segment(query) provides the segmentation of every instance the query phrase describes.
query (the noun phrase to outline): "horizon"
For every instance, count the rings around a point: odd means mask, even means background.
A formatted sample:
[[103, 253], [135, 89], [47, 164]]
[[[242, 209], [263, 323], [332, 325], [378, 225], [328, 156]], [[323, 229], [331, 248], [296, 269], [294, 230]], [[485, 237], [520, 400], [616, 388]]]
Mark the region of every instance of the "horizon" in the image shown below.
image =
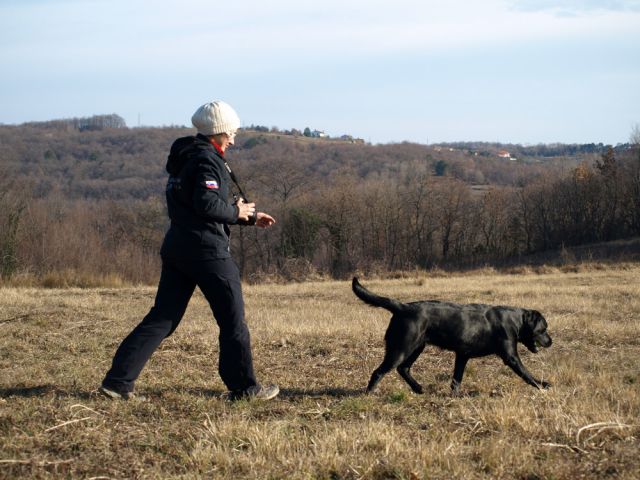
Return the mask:
[[[552, 146], [593, 145], [607, 147], [616, 147], [635, 143], [628, 141], [611, 144], [600, 142], [566, 143], [566, 142], [536, 143], [511, 143], [495, 142], [477, 139], [475, 140], [455, 140], [449, 141], [424, 143], [417, 141], [393, 141], [381, 143], [376, 143], [366, 142], [372, 145], [390, 145], [408, 143], [424, 146], [458, 144], [470, 144], [479, 143], [483, 144], [520, 147], [524, 148], [540, 146]], [[82, 120], [96, 117], [114, 115], [123, 118], [117, 113], [106, 114], [97, 114], [87, 117], [80, 117], [54, 118], [45, 120], [33, 121], [29, 121], [18, 124], [9, 124], [0, 122], [0, 127], [6, 126], [11, 127], [35, 126], [52, 122], [62, 122], [76, 120]], [[296, 130], [302, 133], [306, 127], [283, 127], [275, 126], [279, 131], [261, 131], [256, 129], [266, 127], [266, 125], [257, 125], [253, 124], [248, 126], [242, 125], [239, 130], [250, 131], [256, 131], [273, 135], [289, 135], [283, 132], [288, 132]], [[186, 125], [130, 125], [125, 122], [125, 126], [120, 128], [125, 128], [129, 130], [144, 129], [188, 129], [195, 130], [195, 127]], [[364, 140], [346, 132], [338, 136], [331, 136], [323, 137], [328, 140], [340, 140], [343, 135], [350, 136], [356, 140]], [[307, 126], [313, 131], [315, 129], [311, 126]], [[321, 142], [322, 138], [318, 137]]]
[[129, 126], [189, 125], [191, 115], [199, 105], [217, 99], [228, 101], [238, 113], [244, 126], [254, 124], [283, 129], [311, 127], [336, 138], [346, 133], [374, 144], [409, 142], [425, 144], [457, 142], [461, 137], [502, 144], [625, 144], [640, 121], [640, 57], [636, 52], [640, 39], [640, 0], [489, 0], [480, 4], [458, 0], [444, 4], [434, 1], [400, 0], [390, 7], [380, 0], [327, 1], [320, 5], [280, 0], [266, 4], [244, 0], [214, 9], [205, 0], [187, 0], [183, 3], [115, 0], [5, 0], [0, 7], [0, 58], [7, 73], [0, 80], [0, 123], [11, 124], [95, 115], [105, 111], [118, 111]]

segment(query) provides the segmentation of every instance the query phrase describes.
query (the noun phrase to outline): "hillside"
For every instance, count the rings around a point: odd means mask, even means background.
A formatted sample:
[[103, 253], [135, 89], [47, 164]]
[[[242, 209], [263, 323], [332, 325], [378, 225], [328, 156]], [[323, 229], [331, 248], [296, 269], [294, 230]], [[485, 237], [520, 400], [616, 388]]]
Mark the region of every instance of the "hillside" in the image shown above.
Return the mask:
[[[539, 156], [539, 149], [491, 144], [463, 144], [452, 146], [409, 144], [369, 145], [348, 140], [296, 136], [257, 130], [240, 130], [235, 146], [227, 155], [247, 183], [256, 180], [266, 172], [276, 171], [282, 165], [296, 169], [312, 182], [347, 174], [362, 179], [398, 175], [402, 178], [424, 173], [460, 179], [471, 184], [510, 185], [549, 172], [555, 174], [576, 166], [583, 161], [592, 163], [600, 153], [591, 149], [566, 149], [573, 155]], [[170, 144], [178, 137], [193, 134], [193, 129], [175, 127], [161, 128], [120, 128], [88, 129], [70, 128], [66, 123], [46, 122], [14, 126], [0, 126], [0, 168], [12, 179], [29, 184], [34, 193], [42, 196], [57, 191], [70, 198], [145, 199], [161, 195], [166, 177], [164, 165]], [[516, 161], [499, 158], [498, 153], [507, 148], [518, 156]]]
[[[241, 131], [227, 157], [252, 201], [276, 218], [277, 224], [269, 230], [235, 228], [231, 243], [245, 278], [255, 281], [270, 278], [293, 280], [328, 276], [341, 279], [356, 271], [379, 273], [429, 268], [466, 268], [485, 264], [502, 265], [526, 261], [531, 255], [576, 246], [640, 236], [640, 151], [627, 145], [608, 147], [600, 145], [529, 147], [483, 143], [440, 145], [397, 144], [371, 145], [347, 139], [311, 138], [258, 128]], [[175, 139], [194, 132], [183, 127], [127, 129], [108, 117], [108, 127], [84, 120], [0, 127], [0, 280], [23, 276], [54, 284], [94, 284], [116, 276], [119, 282], [154, 282], [159, 268], [157, 253], [168, 223], [164, 209], [165, 163], [169, 147]]]

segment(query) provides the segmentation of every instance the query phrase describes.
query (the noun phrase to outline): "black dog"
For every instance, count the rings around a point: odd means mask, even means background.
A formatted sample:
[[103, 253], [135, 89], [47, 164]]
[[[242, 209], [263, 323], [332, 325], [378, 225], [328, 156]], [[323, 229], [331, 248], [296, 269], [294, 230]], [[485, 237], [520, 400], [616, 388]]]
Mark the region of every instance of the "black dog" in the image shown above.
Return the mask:
[[410, 374], [410, 369], [428, 343], [456, 353], [454, 370], [451, 388], [456, 393], [461, 383], [465, 367], [469, 359], [495, 354], [528, 384], [538, 388], [548, 388], [551, 384], [534, 378], [523, 365], [517, 351], [517, 343], [521, 342], [533, 353], [537, 352], [537, 345], [548, 348], [553, 343], [547, 331], [547, 321], [538, 311], [511, 307], [476, 304], [459, 304], [436, 301], [413, 302], [405, 304], [392, 299], [375, 295], [360, 285], [356, 276], [352, 283], [353, 292], [363, 301], [373, 306], [385, 308], [393, 313], [390, 323], [385, 335], [385, 357], [380, 366], [373, 372], [366, 391], [371, 392], [385, 374], [395, 368], [415, 393], [423, 393], [422, 387]]

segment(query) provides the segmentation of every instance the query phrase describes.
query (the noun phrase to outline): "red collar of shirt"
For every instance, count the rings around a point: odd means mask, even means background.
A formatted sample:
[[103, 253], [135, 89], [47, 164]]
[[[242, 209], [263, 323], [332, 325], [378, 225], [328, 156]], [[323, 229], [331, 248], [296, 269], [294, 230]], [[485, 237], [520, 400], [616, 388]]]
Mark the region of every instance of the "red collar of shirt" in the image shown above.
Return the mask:
[[219, 154], [222, 156], [224, 156], [224, 150], [221, 149], [220, 145], [219, 145], [214, 141], [216, 140], [211, 139], [210, 141], [211, 143]]

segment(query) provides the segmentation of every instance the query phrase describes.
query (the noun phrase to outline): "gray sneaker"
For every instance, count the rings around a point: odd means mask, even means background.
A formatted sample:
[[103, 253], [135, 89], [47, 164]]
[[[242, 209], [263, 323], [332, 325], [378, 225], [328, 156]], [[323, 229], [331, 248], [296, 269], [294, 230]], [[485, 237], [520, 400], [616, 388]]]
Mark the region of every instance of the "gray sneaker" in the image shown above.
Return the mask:
[[233, 391], [228, 393], [227, 398], [232, 401], [245, 399], [246, 400], [250, 400], [254, 399], [259, 400], [269, 400], [275, 398], [279, 393], [279, 387], [276, 385], [256, 385], [245, 390]]
[[133, 392], [118, 391], [103, 385], [98, 388], [98, 392], [104, 396], [110, 399], [115, 400], [129, 400], [146, 401], [145, 397], [138, 395]]

